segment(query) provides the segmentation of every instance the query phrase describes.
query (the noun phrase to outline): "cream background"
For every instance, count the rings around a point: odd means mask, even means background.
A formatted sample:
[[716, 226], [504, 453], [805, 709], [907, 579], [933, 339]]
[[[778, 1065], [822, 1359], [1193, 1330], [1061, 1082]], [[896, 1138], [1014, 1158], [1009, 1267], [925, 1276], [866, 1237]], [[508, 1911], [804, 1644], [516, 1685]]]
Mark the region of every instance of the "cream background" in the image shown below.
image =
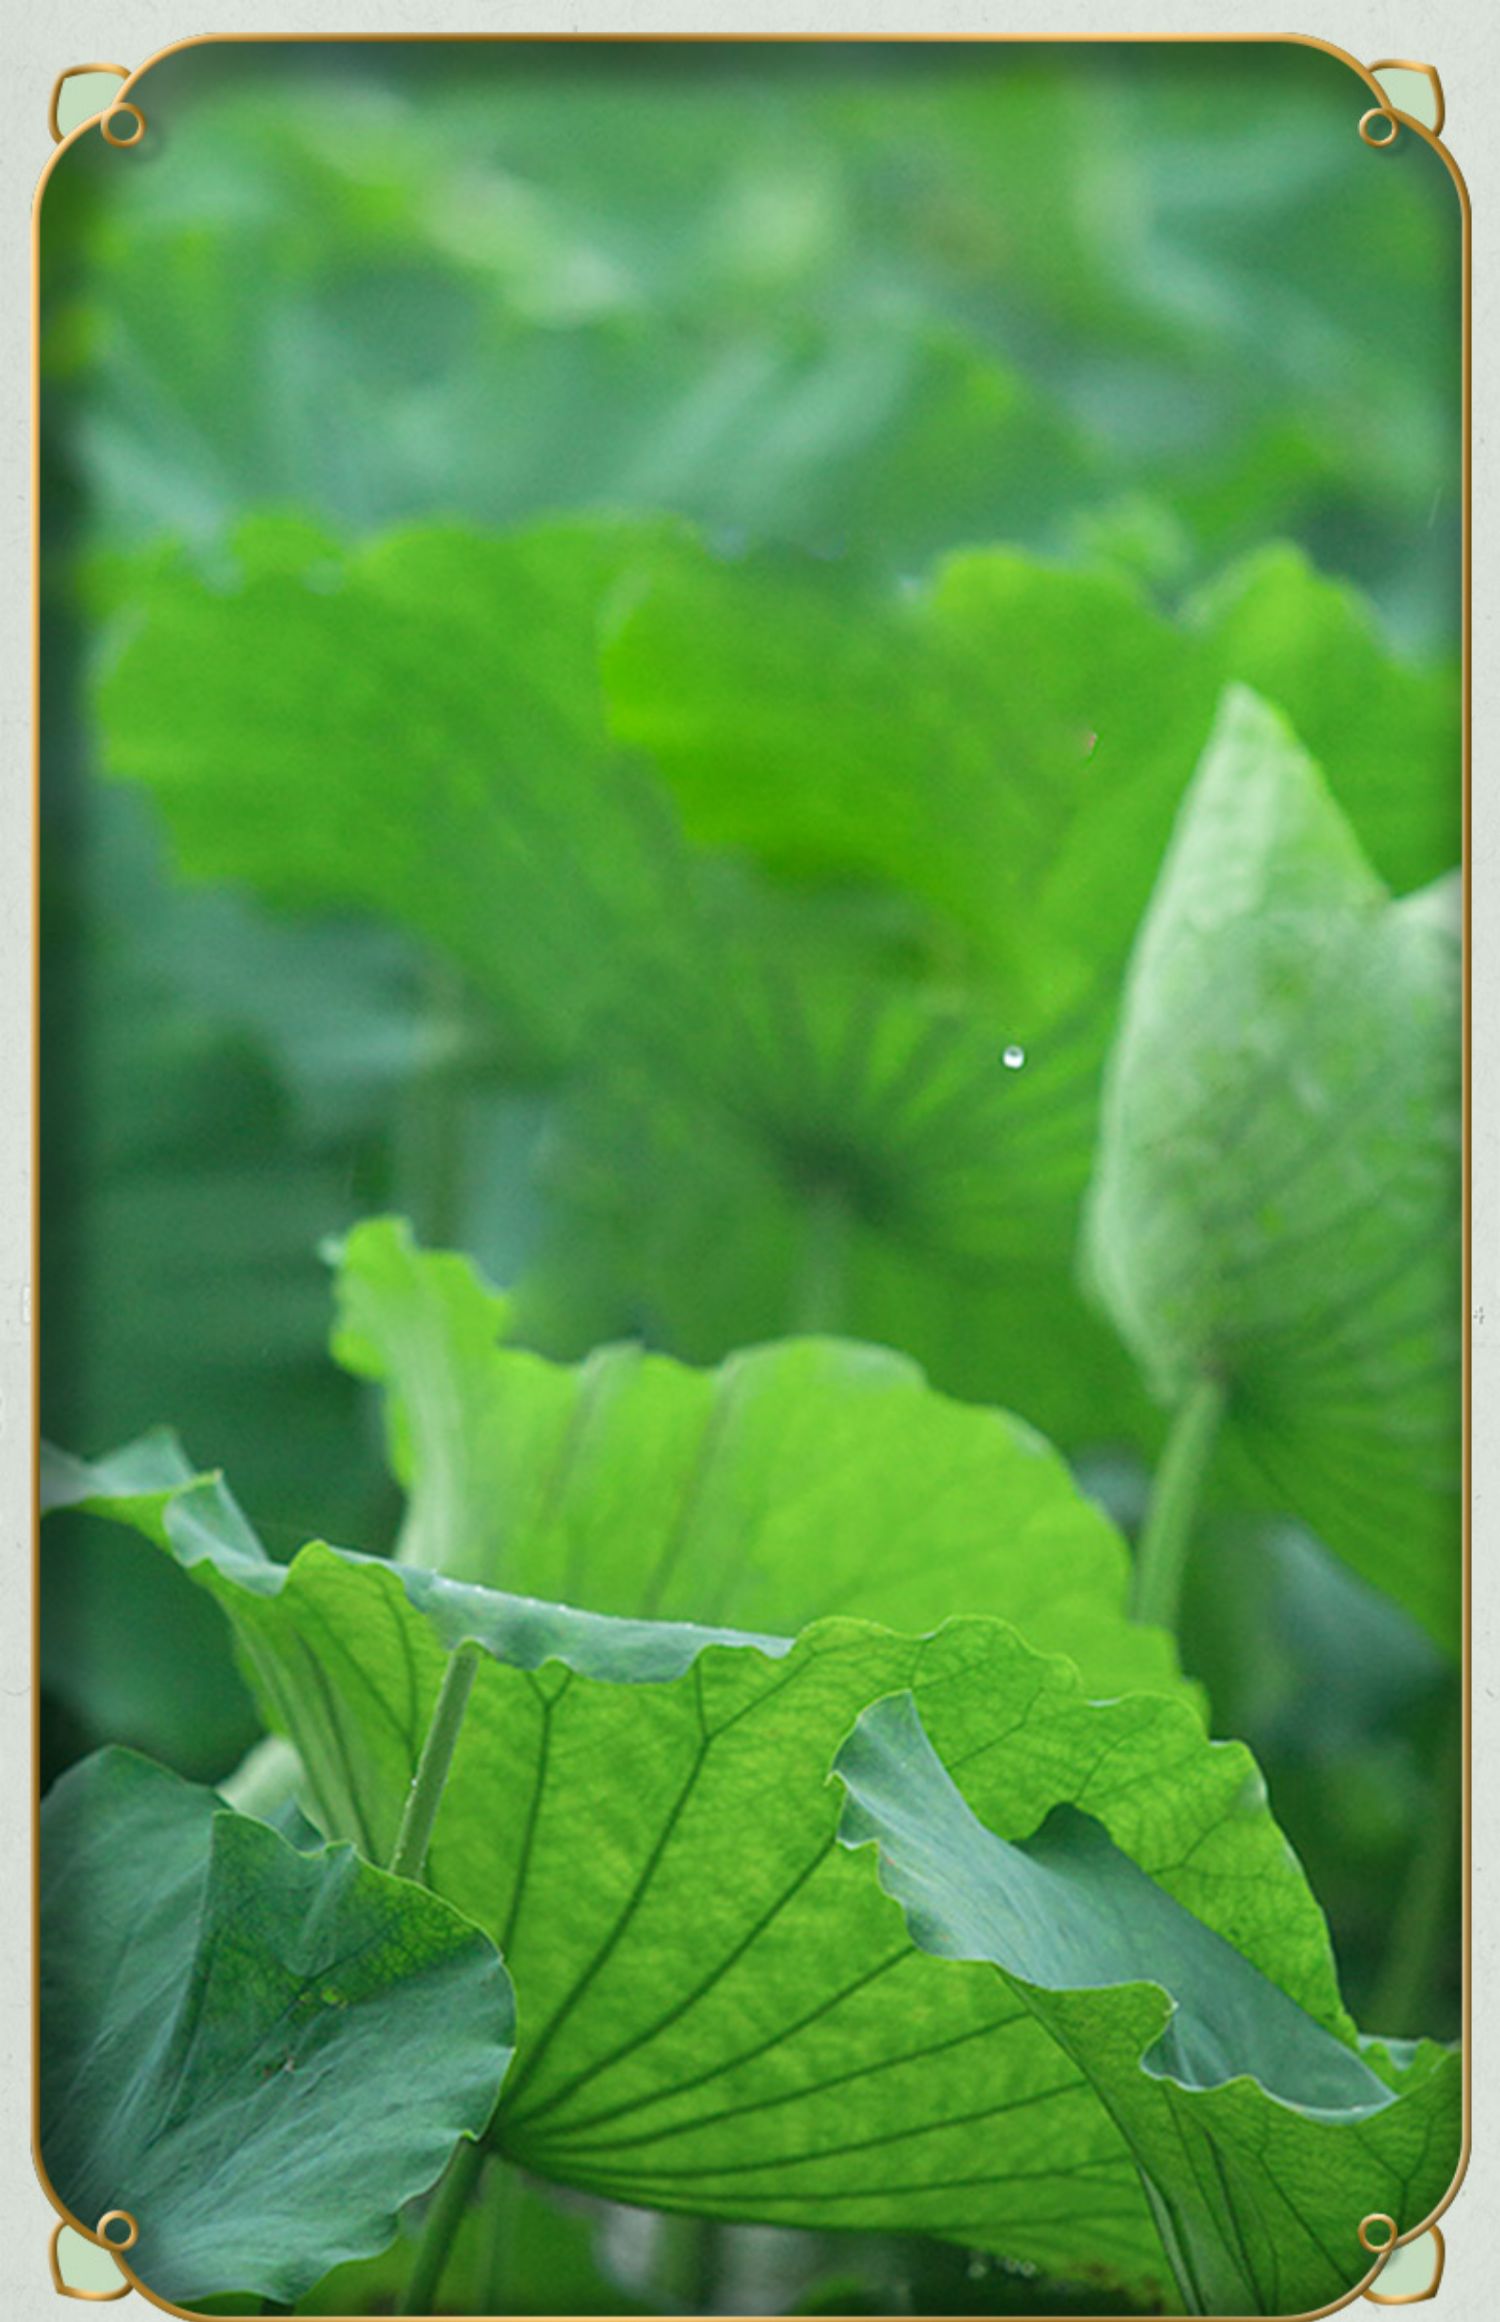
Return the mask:
[[[1500, 211], [1500, 17], [1477, 0], [1318, 0], [1287, 20], [1261, 0], [821, 0], [532, 0], [526, 5], [426, 0], [183, 0], [9, 0], [5, 44], [7, 102], [0, 151], [5, 295], [0, 300], [0, 405], [3, 409], [4, 644], [0, 667], [0, 1347], [0, 2009], [0, 2310], [21, 2322], [85, 2310], [58, 2304], [46, 2261], [53, 2214], [31, 2168], [30, 1799], [30, 961], [30, 411], [30, 204], [50, 147], [45, 113], [55, 75], [70, 64], [107, 60], [134, 67], [165, 46], [207, 32], [764, 32], [978, 34], [1309, 32], [1368, 61], [1393, 55], [1435, 64], [1448, 98], [1445, 141], [1466, 177], [1475, 215], [1473, 896], [1474, 1100], [1474, 1744], [1475, 1748], [1473, 2012], [1474, 2160], [1447, 2219], [1448, 2269], [1433, 2311], [1447, 2322], [1481, 2322], [1496, 2309], [1500, 2242], [1500, 1983], [1500, 1794], [1481, 1774], [1500, 1744], [1500, 1570], [1496, 1570], [1500, 1427], [1495, 1348], [1500, 1345], [1500, 1077], [1495, 1070], [1500, 1021], [1500, 799], [1495, 795], [1500, 749], [1500, 479], [1493, 450], [1500, 430], [1500, 261], [1490, 225]], [[1350, 135], [1369, 100], [1350, 75]], [[144, 2318], [153, 2308], [133, 2297], [113, 2310]]]

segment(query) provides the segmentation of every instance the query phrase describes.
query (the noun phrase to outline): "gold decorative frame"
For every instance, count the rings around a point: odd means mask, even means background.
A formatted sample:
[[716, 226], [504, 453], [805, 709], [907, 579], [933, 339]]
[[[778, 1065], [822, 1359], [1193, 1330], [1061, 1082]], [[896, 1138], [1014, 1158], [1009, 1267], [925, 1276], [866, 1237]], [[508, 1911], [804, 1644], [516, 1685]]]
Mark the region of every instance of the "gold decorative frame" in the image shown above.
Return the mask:
[[[1314, 2322], [1348, 2308], [1357, 2298], [1394, 2307], [1431, 2300], [1445, 2267], [1445, 2241], [1437, 2222], [1453, 2204], [1472, 2159], [1472, 1353], [1468, 1323], [1472, 1292], [1472, 212], [1466, 182], [1442, 137], [1447, 105], [1437, 70], [1407, 58], [1382, 58], [1367, 66], [1339, 45], [1308, 34], [1190, 33], [756, 33], [585, 32], [209, 33], [166, 45], [133, 70], [112, 63], [65, 67], [53, 84], [46, 118], [55, 148], [40, 174], [32, 211], [32, 581], [33, 581], [31, 1279], [40, 1280], [40, 267], [42, 205], [54, 169], [70, 146], [96, 128], [109, 144], [125, 151], [146, 137], [149, 120], [133, 96], [151, 68], [182, 52], [211, 45], [831, 45], [856, 40], [881, 46], [1304, 46], [1334, 57], [1356, 76], [1373, 101], [1356, 125], [1359, 137], [1377, 152], [1396, 143], [1403, 128], [1418, 136], [1439, 157], [1457, 192], [1461, 218], [1461, 651], [1462, 810], [1462, 2039], [1464, 2052], [1461, 2150], [1451, 2186], [1428, 2217], [1399, 2235], [1389, 2215], [1372, 2213], [1357, 2228], [1361, 2246], [1372, 2255], [1371, 2268], [1339, 2300], [1277, 2322]], [[193, 2310], [169, 2303], [141, 2281], [124, 2257], [140, 2231], [133, 2217], [111, 2209], [93, 2230], [62, 2203], [49, 2180], [40, 2150], [39, 1962], [40, 1692], [34, 1685], [32, 1803], [33, 1988], [32, 2161], [42, 2190], [61, 2221], [51, 2237], [51, 2270], [60, 2295], [110, 2303], [133, 2289], [157, 2310], [195, 2322]], [[111, 2251], [124, 2282], [118, 2291], [75, 2290], [61, 2283], [56, 2248], [64, 2227]], [[1432, 2281], [1423, 2290], [1384, 2296], [1373, 2287], [1396, 2250], [1430, 2235], [1437, 2247]], [[63, 133], [57, 107], [65, 81], [86, 73], [111, 73], [122, 83], [113, 102]], [[1377, 76], [1394, 70], [1425, 76], [1434, 91], [1436, 120], [1430, 126], [1396, 104]], [[34, 1429], [32, 1482], [32, 1668], [40, 1667], [39, 1444]], [[38, 1339], [32, 1330], [32, 1411], [40, 1409]], [[106, 2237], [105, 2227], [123, 2219], [131, 2228], [121, 2244]], [[122, 136], [110, 124], [122, 113], [136, 125]], [[1392, 2227], [1389, 2240], [1371, 2241], [1371, 2226]], [[1389, 124], [1389, 136], [1370, 135], [1371, 125]]]

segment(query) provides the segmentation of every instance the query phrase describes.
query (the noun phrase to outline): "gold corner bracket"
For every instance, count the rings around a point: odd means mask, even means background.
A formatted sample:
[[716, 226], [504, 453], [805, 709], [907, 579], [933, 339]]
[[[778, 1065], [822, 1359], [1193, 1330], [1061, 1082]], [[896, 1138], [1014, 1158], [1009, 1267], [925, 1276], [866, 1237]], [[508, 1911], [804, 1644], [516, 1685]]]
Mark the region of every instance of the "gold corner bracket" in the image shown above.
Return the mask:
[[[1373, 2213], [1362, 2220], [1357, 2231], [1361, 2246], [1379, 2261], [1361, 2293], [1364, 2299], [1379, 2306], [1393, 2307], [1430, 2301], [1437, 2293], [1443, 2277], [1446, 2254], [1443, 2234], [1436, 2224], [1423, 2225], [1405, 2237], [1399, 2235], [1395, 2220], [1386, 2213]], [[1415, 2287], [1380, 2289], [1375, 2284], [1387, 2279], [1417, 2282]]]
[[1440, 139], [1445, 117], [1445, 98], [1437, 71], [1431, 65], [1407, 59], [1391, 58], [1377, 61], [1367, 68], [1367, 78], [1382, 100], [1363, 114], [1358, 124], [1361, 140], [1379, 151], [1395, 144], [1403, 126], [1413, 128], [1434, 140]]
[[[95, 111], [82, 113], [67, 130], [62, 126], [61, 109], [68, 84], [94, 82], [112, 77], [123, 86], [130, 78], [128, 67], [107, 63], [90, 63], [64, 69], [54, 82], [48, 108], [48, 128], [55, 144], [60, 144], [77, 131], [97, 123], [106, 142], [124, 149], [139, 143], [147, 128], [145, 115], [137, 105], [118, 96]], [[90, 90], [89, 96], [99, 95], [99, 90]]]
[[138, 2240], [139, 2226], [127, 2210], [112, 2210], [103, 2215], [92, 2232], [66, 2219], [54, 2228], [48, 2256], [55, 2288], [60, 2296], [96, 2303], [113, 2302], [128, 2295], [137, 2284], [120, 2259]]

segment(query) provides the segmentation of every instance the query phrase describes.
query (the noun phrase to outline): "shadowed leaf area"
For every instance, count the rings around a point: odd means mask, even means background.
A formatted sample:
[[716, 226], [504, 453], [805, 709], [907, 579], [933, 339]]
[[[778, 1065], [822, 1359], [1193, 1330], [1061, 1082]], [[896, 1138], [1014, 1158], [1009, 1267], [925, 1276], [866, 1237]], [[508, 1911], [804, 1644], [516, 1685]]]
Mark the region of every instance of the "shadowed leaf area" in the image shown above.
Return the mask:
[[337, 2255], [361, 2258], [390, 2240], [401, 2204], [431, 2186], [459, 2135], [482, 2130], [514, 2045], [512, 1987], [490, 1941], [435, 1897], [363, 1864], [348, 1845], [302, 1855], [266, 1826], [131, 1753], [111, 1748], [82, 1762], [55, 1785], [42, 1810], [40, 2153], [55, 2192], [89, 2231], [109, 2209], [125, 2209], [141, 2228], [129, 2264], [158, 2295], [182, 2302], [233, 2284], [278, 2300], [298, 2297]]

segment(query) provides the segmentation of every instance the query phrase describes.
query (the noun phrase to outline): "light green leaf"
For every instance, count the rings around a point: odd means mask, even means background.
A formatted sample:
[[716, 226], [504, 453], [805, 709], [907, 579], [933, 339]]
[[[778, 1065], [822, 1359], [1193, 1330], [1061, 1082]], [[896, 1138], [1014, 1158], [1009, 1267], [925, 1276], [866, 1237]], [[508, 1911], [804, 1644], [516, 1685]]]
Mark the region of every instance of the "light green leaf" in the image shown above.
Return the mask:
[[456, 1578], [619, 1614], [793, 1633], [814, 1618], [847, 1611], [917, 1633], [958, 1611], [991, 1612], [1011, 1621], [1039, 1651], [1069, 1654], [1097, 1694], [1179, 1683], [1169, 1638], [1125, 1620], [1128, 1561], [1122, 1542], [1040, 1437], [1006, 1412], [968, 1407], [934, 1393], [913, 1363], [885, 1349], [819, 1337], [743, 1352], [710, 1373], [626, 1345], [600, 1350], [574, 1369], [502, 1345], [509, 1308], [458, 1255], [418, 1251], [400, 1220], [375, 1220], [354, 1229], [339, 1251], [336, 1353], [347, 1367], [386, 1386], [394, 1466], [409, 1495], [401, 1556]]
[[[116, 1504], [164, 1536], [229, 1612], [267, 1716], [298, 1745], [317, 1819], [376, 1852], [392, 1835], [448, 1654], [463, 1635], [485, 1644], [427, 1863], [432, 1886], [501, 1941], [524, 2001], [518, 2061], [501, 2103], [499, 2146], [523, 2166], [613, 2198], [734, 2219], [929, 2231], [1056, 2269], [1099, 2267], [1141, 2292], [1164, 2281], [1162, 2249], [1126, 2143], [1080, 2069], [988, 1969], [933, 1960], [901, 1933], [865, 1859], [839, 1847], [830, 1765], [859, 1712], [888, 1694], [911, 1691], [944, 1759], [964, 1768], [975, 1810], [1002, 1835], [1022, 1839], [1059, 1803], [1095, 1814], [1123, 1853], [1349, 2048], [1324, 1926], [1242, 1748], [1208, 1742], [1189, 1703], [1150, 1694], [1090, 1704], [1067, 1662], [1037, 1656], [1001, 1621], [962, 1619], [919, 1641], [852, 1620], [820, 1622], [793, 1645], [571, 1613], [314, 1545], [283, 1569], [213, 1545], [197, 1484], [176, 1503]], [[1429, 2172], [1413, 2171], [1412, 2203], [1448, 2157], [1436, 2137]]]
[[636, 987], [672, 953], [680, 870], [669, 817], [609, 750], [594, 668], [595, 621], [613, 583], [673, 536], [659, 523], [562, 523], [506, 539], [435, 526], [347, 552], [304, 522], [264, 516], [241, 525], [224, 568], [208, 581], [182, 558], [161, 552], [136, 574], [134, 632], [99, 689], [112, 771], [147, 784], [165, 811], [178, 861], [196, 877], [246, 883], [275, 905], [361, 908], [383, 916], [451, 956], [489, 1001], [512, 1062], [532, 1072], [564, 1062], [628, 975]]
[[[261, 520], [240, 535], [238, 580], [215, 583], [172, 561], [132, 585], [140, 616], [100, 694], [111, 765], [155, 795], [186, 867], [303, 906], [348, 903], [387, 917], [455, 959], [489, 1010], [496, 1077], [540, 1074], [555, 1093], [531, 1179], [517, 1335], [561, 1355], [637, 1332], [697, 1361], [793, 1328], [843, 1328], [911, 1351], [946, 1389], [1019, 1407], [1066, 1447], [1155, 1442], [1155, 1420], [1115, 1340], [1077, 1294], [1072, 1265], [1124, 963], [1239, 629], [1174, 627], [1119, 578], [1057, 569], [1008, 549], [965, 552], [905, 593], [841, 563], [721, 556], [662, 523], [575, 520], [503, 537], [431, 526], [341, 554], [294, 525]], [[1347, 694], [1383, 671], [1396, 748], [1382, 756], [1366, 720], [1349, 771], [1350, 794], [1375, 827], [1428, 785], [1430, 750], [1413, 769], [1402, 744], [1444, 713], [1446, 681], [1387, 668], [1352, 612]], [[1256, 667], [1266, 651], [1256, 627], [1242, 641]]]
[[1095, 991], [1128, 946], [1172, 812], [1211, 716], [1214, 687], [1197, 648], [1118, 577], [1054, 567], [1004, 547], [950, 557], [919, 588], [898, 592], [844, 568], [782, 558], [729, 562], [685, 547], [622, 606], [604, 653], [604, 680], [614, 732], [649, 755], [669, 783], [689, 834], [698, 843], [747, 849], [772, 869], [803, 879], [874, 879], [921, 896], [967, 947], [966, 971], [992, 980], [1012, 1037], [1025, 1045]]
[[1280, 717], [1246, 689], [1231, 690], [1186, 802], [1131, 967], [1120, 1035], [1111, 1061], [1087, 1231], [1089, 1261], [1102, 1298], [1163, 1400], [1176, 1404], [1203, 1376], [1223, 1382], [1233, 1434], [1281, 1503], [1452, 1646], [1459, 1636], [1459, 1371], [1460, 947], [1456, 882], [1392, 903], [1312, 764]]
[[1338, 2297], [1369, 2268], [1356, 2229], [1373, 2207], [1415, 2225], [1441, 2191], [1458, 2155], [1459, 2058], [1430, 2048], [1387, 2074], [1331, 2033], [1134, 1862], [1093, 1815], [1062, 1804], [1020, 1845], [995, 1834], [971, 1809], [937, 1754], [910, 1693], [865, 1710], [835, 1763], [849, 1796], [839, 1835], [845, 1847], [878, 1846], [882, 1886], [901, 1904], [912, 1939], [939, 1958], [992, 1962], [1006, 1987], [1086, 2075], [1132, 2150], [1189, 2311], [1284, 2314]]
[[[843, 1248], [845, 1319], [922, 1355], [945, 1386], [1018, 1404], [1068, 1445], [1131, 1440], [1151, 1454], [1155, 1435], [1064, 1289], [1126, 960], [1226, 673], [1280, 680], [1318, 715], [1335, 792], [1404, 887], [1456, 859], [1458, 695], [1450, 673], [1397, 662], [1354, 595], [1316, 578], [1292, 552], [1271, 552], [1232, 572], [1186, 626], [1173, 627], [1120, 578], [1055, 568], [1005, 549], [966, 551], [898, 597], [850, 571], [762, 557], [733, 564], [685, 549], [624, 606], [604, 651], [613, 728], [660, 767], [694, 840], [743, 849], [798, 886], [861, 879], [920, 898], [939, 929], [933, 973], [963, 987], [968, 1019], [951, 1046], [1025, 1058], [1013, 1076], [978, 1070], [948, 1080], [931, 1144], [955, 1162], [927, 1161], [924, 1247], [861, 1234], [858, 1206]], [[677, 1165], [664, 1106], [635, 1176], [641, 1141], [616, 1118], [583, 1125], [581, 1183], [618, 1189], [624, 1259], [679, 1348], [732, 1256], [715, 1250], [708, 1209], [732, 1204], [752, 1249], [720, 1304], [740, 1338], [767, 1325], [753, 1310], [754, 1286], [778, 1280], [778, 1210], [702, 1120], [680, 1129]], [[844, 1110], [873, 1175], [899, 1121], [864, 1139], [858, 1108]], [[571, 1237], [559, 1264], [600, 1271], [598, 1241]], [[671, 1186], [670, 1222], [646, 1235], [655, 1187]], [[1071, 1402], [1068, 1382], [1087, 1378], [1088, 1408]], [[1039, 1339], [1028, 1319], [1044, 1307], [1050, 1327]]]
[[127, 2210], [141, 2229], [130, 2264], [157, 2295], [177, 2302], [234, 2291], [291, 2301], [333, 2263], [373, 2254], [395, 2235], [399, 2206], [434, 2183], [457, 2138], [483, 2129], [512, 2053], [514, 2013], [509, 1980], [489, 1940], [433, 1894], [363, 1864], [348, 1846], [303, 1856], [261, 1823], [229, 1811], [215, 1795], [126, 1752], [110, 1749], [69, 1769], [42, 1808], [40, 2150], [55, 2191], [88, 2228], [112, 2207]]
[[774, 556], [729, 561], [684, 542], [619, 603], [602, 662], [610, 720], [617, 737], [645, 751], [670, 785], [687, 832], [699, 844], [736, 847], [796, 880], [869, 878], [919, 895], [960, 933], [975, 971], [991, 974], [1022, 1041], [1068, 1006], [1112, 1010], [1112, 982], [1137, 927], [1173, 819], [1227, 679], [1253, 684], [1286, 709], [1316, 752], [1363, 841], [1398, 891], [1421, 885], [1457, 862], [1460, 840], [1459, 691], [1453, 671], [1397, 659], [1357, 593], [1316, 573], [1295, 549], [1275, 545], [1231, 567], [1174, 625], [1120, 575], [1051, 565], [1006, 547], [972, 549], [944, 560], [920, 585], [896, 592], [856, 568]]

